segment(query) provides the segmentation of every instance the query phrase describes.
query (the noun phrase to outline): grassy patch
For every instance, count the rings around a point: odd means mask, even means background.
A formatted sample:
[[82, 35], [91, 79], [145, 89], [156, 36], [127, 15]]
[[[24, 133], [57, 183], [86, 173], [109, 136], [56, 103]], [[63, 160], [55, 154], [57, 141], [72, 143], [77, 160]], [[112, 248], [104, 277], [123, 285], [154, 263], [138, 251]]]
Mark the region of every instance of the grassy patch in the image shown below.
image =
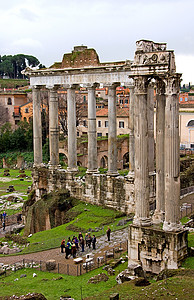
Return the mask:
[[[115, 276], [111, 276], [107, 282], [102, 282], [98, 284], [87, 284], [88, 280], [93, 276], [103, 272], [106, 273], [106, 271], [102, 271], [102, 267], [80, 276], [76, 277], [71, 276], [55, 274], [47, 272], [43, 272], [32, 269], [26, 269], [20, 270], [15, 273], [13, 273], [9, 276], [0, 279], [0, 296], [22, 295], [26, 294], [30, 292], [39, 292], [45, 295], [45, 297], [49, 300], [59, 299], [61, 295], [69, 295], [76, 300], [81, 299], [81, 293], [83, 299], [88, 296], [101, 292], [107, 289], [111, 288], [116, 285]], [[126, 268], [127, 264], [126, 263], [116, 268], [116, 274]], [[20, 277], [21, 274], [25, 274], [28, 276], [20, 279]], [[33, 278], [34, 271], [38, 276]], [[55, 280], [60, 277], [63, 278], [60, 280]], [[18, 281], [14, 281], [17, 277]]]
[[69, 216], [76, 215], [76, 218], [67, 223], [54, 228], [49, 230], [38, 232], [28, 239], [30, 243], [28, 248], [24, 249], [22, 253], [26, 253], [35, 252], [48, 249], [59, 247], [61, 241], [64, 237], [67, 238], [70, 236], [77, 235], [80, 231], [87, 232], [91, 229], [95, 229], [97, 227], [102, 229], [95, 233], [97, 237], [105, 233], [109, 224], [112, 231], [120, 229], [125, 227], [129, 225], [121, 226], [117, 226], [119, 220], [123, 219], [124, 215], [120, 212], [110, 209], [89, 204], [82, 202], [77, 202], [79, 204], [70, 209], [67, 213]]
[[186, 223], [191, 219], [189, 218], [186, 216], [181, 219], [181, 223], [184, 224]]

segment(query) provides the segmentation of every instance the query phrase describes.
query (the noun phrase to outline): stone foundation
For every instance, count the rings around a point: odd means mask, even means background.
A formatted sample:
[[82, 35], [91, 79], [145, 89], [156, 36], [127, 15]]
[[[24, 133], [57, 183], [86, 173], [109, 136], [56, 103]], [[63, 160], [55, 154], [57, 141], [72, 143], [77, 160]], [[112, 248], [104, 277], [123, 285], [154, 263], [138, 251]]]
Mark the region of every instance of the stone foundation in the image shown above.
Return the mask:
[[129, 225], [129, 235], [128, 252], [129, 264], [134, 263], [141, 264], [144, 271], [153, 273], [158, 274], [165, 269], [177, 269], [180, 265], [181, 261], [187, 256], [187, 231], [171, 232], [166, 232], [162, 230], [151, 227], [141, 227], [133, 225]]
[[[134, 208], [135, 204], [134, 199], [134, 178], [126, 176], [125, 177], [121, 176], [114, 177], [103, 174], [86, 174], [85, 180], [80, 179], [76, 177], [74, 172], [68, 172], [62, 169], [49, 169], [41, 167], [42, 168], [34, 168], [33, 175], [33, 188], [36, 194], [36, 201], [40, 199], [42, 195], [48, 193], [57, 189], [65, 189], [70, 191], [70, 195], [78, 199], [88, 202], [92, 204], [101, 205], [107, 206], [123, 212], [127, 214], [134, 213]], [[153, 192], [155, 189], [155, 180], [152, 178], [156, 175], [152, 175], [150, 178], [150, 203], [153, 203], [155, 199], [155, 193]]]

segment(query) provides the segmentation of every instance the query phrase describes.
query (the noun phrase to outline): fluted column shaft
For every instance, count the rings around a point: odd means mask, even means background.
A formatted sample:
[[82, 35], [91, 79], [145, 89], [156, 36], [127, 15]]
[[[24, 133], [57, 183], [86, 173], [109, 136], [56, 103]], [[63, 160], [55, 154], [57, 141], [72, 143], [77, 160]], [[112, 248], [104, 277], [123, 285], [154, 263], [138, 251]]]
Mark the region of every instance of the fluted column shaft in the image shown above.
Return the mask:
[[96, 122], [96, 99], [95, 90], [96, 86], [91, 86], [93, 87], [88, 87], [88, 168], [87, 172], [90, 173], [97, 172], [98, 167], [97, 158], [97, 141]]
[[34, 151], [34, 165], [36, 166], [40, 166], [42, 162], [42, 131], [41, 112], [41, 103], [40, 92], [40, 88], [33, 87], [32, 91], [33, 101], [33, 133]]
[[151, 221], [149, 217], [149, 183], [148, 160], [148, 131], [147, 108], [147, 78], [142, 76], [134, 77], [135, 81], [135, 116], [134, 125], [135, 147], [135, 182], [134, 186], [135, 198], [135, 215], [133, 223], [140, 226], [147, 226], [151, 225]]
[[165, 123], [165, 105], [166, 101], [165, 90], [164, 84], [162, 82], [158, 82], [157, 85], [156, 107], [156, 209], [154, 213], [153, 220], [154, 223], [159, 223], [164, 221], [165, 205], [165, 191], [164, 170], [164, 164], [165, 156], [164, 145]]
[[75, 88], [73, 87], [67, 89], [67, 103], [68, 123], [68, 171], [77, 171], [77, 144], [76, 125], [76, 107], [75, 92]]
[[179, 93], [180, 75], [176, 74], [178, 75], [167, 78], [166, 83], [166, 96], [165, 119], [165, 221], [163, 227], [164, 230], [169, 231], [169, 230], [174, 231], [178, 230], [180, 227], [179, 225], [180, 221], [179, 217], [180, 213], [180, 177], [179, 164], [180, 160], [179, 147], [180, 144], [179, 139]]
[[59, 134], [58, 115], [58, 99], [57, 90], [56, 88], [52, 88], [51, 90], [50, 88], [49, 107], [49, 137], [50, 157], [50, 165], [53, 167], [57, 167], [59, 164]]
[[130, 86], [130, 98], [129, 115], [129, 175], [135, 174], [134, 173], [135, 160], [135, 156], [134, 133], [134, 102], [135, 98], [134, 93], [134, 86]]
[[115, 86], [114, 84], [109, 86], [108, 93], [108, 175], [110, 175], [114, 176], [118, 175], [117, 168], [117, 128], [116, 109], [116, 84]]

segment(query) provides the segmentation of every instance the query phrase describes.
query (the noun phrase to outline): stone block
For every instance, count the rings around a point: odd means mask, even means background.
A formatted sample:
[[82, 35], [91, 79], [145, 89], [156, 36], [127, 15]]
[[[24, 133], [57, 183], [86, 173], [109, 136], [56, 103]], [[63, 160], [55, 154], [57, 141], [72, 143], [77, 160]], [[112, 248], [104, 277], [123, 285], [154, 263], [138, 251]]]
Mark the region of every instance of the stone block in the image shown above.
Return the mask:
[[46, 270], [49, 271], [57, 269], [56, 268], [56, 261], [54, 260], [50, 260], [46, 261]]

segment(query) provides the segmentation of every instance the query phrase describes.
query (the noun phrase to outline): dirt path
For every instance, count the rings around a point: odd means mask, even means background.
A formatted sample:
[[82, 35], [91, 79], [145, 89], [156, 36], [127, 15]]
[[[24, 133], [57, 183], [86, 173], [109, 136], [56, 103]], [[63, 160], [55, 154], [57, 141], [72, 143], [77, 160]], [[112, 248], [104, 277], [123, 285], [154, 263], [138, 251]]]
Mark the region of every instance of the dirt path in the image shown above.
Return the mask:
[[[13, 264], [22, 260], [25, 259], [37, 261], [44, 261], [52, 259], [56, 260], [57, 263], [63, 263], [74, 264], [73, 258], [69, 258], [67, 261], [65, 258], [65, 253], [61, 253], [59, 248], [54, 248], [56, 249], [52, 249], [39, 252], [35, 253], [17, 255], [13, 256], [6, 256], [0, 257], [0, 263], [3, 264]], [[97, 239], [96, 250], [92, 250], [87, 247], [83, 253], [79, 251], [77, 254], [77, 257], [81, 256], [85, 257], [87, 253], [93, 253], [94, 257], [101, 256], [105, 253], [104, 252], [117, 246], [120, 246], [120, 243], [126, 242], [127, 238], [127, 228], [124, 228], [124, 229], [116, 231], [111, 233], [111, 240], [109, 243], [105, 234]]]

